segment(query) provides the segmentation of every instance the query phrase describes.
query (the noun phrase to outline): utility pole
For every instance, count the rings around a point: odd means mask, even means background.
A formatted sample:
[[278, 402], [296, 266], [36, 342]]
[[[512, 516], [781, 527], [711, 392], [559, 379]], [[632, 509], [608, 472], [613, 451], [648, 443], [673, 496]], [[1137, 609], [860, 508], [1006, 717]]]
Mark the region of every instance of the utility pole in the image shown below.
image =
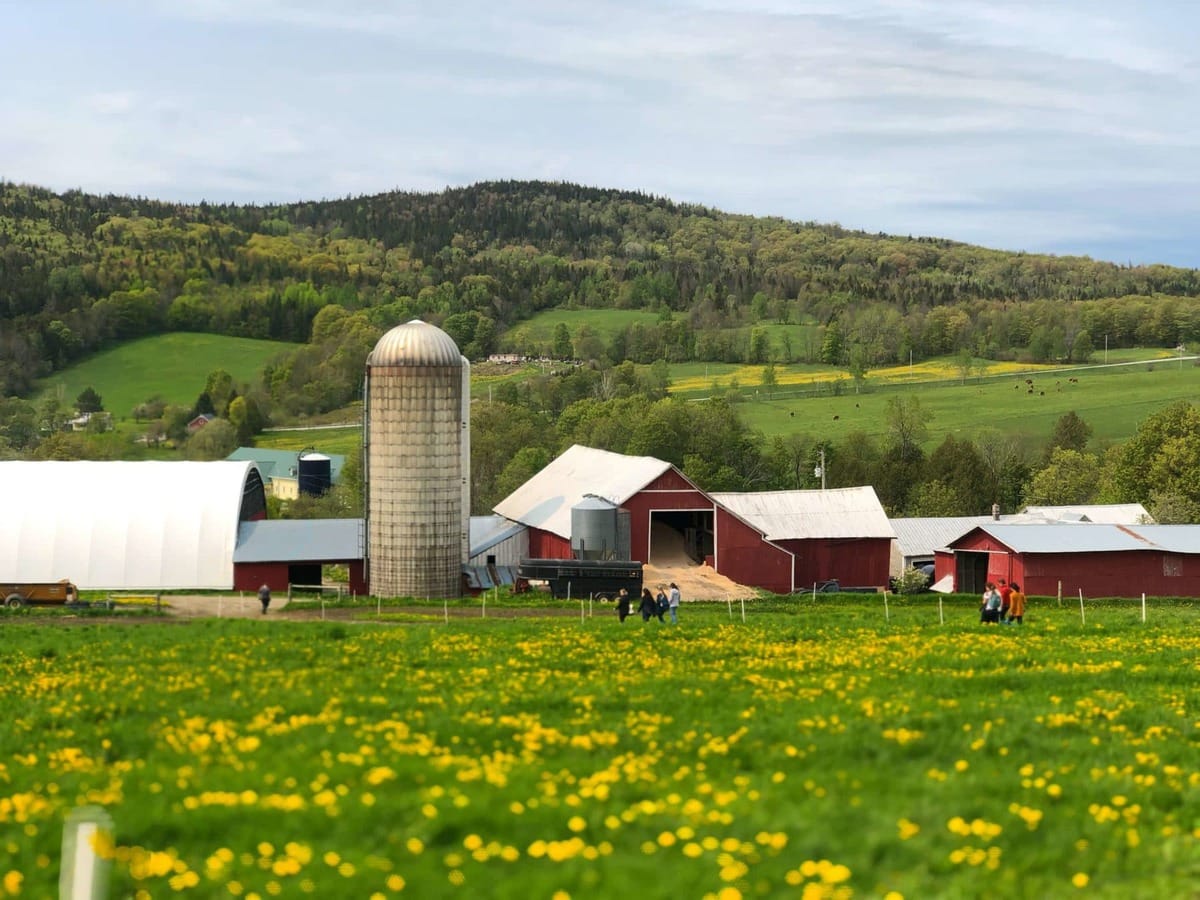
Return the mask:
[[820, 477], [821, 483], [821, 490], [826, 490], [825, 459], [825, 450], [823, 446], [819, 449], [820, 459], [819, 465], [814, 470], [814, 476]]

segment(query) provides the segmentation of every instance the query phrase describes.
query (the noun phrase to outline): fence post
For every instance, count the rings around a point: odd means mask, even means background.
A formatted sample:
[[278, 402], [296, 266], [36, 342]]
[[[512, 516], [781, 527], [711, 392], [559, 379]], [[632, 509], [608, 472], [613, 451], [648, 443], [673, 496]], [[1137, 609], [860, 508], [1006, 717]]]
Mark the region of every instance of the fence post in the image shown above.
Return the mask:
[[1145, 623], [1146, 619], [1146, 594], [1143, 592], [1141, 596], [1142, 603], [1141, 606], [1142, 618], [1142, 622]]
[[68, 900], [100, 900], [108, 896], [109, 861], [96, 854], [92, 839], [102, 832], [111, 834], [113, 823], [110, 814], [99, 806], [83, 806], [73, 810], [67, 815], [63, 833], [61, 866], [59, 884], [59, 896]]
[[1081, 612], [1081, 624], [1086, 624], [1084, 608], [1084, 600], [1082, 590], [1083, 589], [1079, 587], [1080, 614]]
[[890, 622], [890, 614], [888, 602], [888, 593], [885, 589], [883, 597], [885, 609], [885, 621]]
[[944, 624], [943, 598], [939, 595], [938, 601], [939, 615], [939, 620], [941, 625], [945, 625]]

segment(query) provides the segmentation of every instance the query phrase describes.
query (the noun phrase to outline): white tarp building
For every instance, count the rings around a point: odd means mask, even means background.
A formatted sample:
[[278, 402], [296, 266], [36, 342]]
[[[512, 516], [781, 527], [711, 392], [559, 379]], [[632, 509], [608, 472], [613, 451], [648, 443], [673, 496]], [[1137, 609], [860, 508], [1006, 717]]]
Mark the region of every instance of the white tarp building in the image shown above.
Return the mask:
[[265, 517], [265, 494], [260, 473], [251, 462], [192, 462], [0, 461], [0, 492], [6, 513], [0, 518], [0, 580], [15, 583], [71, 580], [83, 590], [230, 589], [234, 583], [233, 559], [240, 521]]

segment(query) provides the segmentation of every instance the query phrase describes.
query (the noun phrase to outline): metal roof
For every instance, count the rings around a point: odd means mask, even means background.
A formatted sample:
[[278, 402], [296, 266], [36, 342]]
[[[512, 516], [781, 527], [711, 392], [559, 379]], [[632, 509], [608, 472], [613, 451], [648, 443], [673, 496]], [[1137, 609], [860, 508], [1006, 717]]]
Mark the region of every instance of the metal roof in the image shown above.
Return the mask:
[[828, 538], [892, 538], [896, 535], [872, 487], [864, 486], [822, 490], [803, 490], [745, 493], [718, 492], [710, 495], [718, 502], [763, 532], [768, 540]]
[[1187, 554], [1200, 554], [1200, 525], [1164, 525], [1130, 526], [1089, 523], [1005, 524], [989, 523], [978, 527], [1015, 552], [1033, 554], [1136, 551], [1146, 550]]
[[369, 367], [394, 366], [422, 367], [426, 366], [460, 368], [465, 364], [458, 347], [449, 335], [434, 325], [415, 319], [391, 329], [381, 337], [366, 360]]
[[[226, 459], [232, 461], [250, 461], [256, 464], [265, 479], [284, 478], [298, 478], [298, 459], [302, 451], [296, 451], [251, 447], [238, 447]], [[333, 483], [337, 483], [346, 459], [345, 455], [309, 453], [306, 458], [314, 460], [326, 459], [330, 460], [330, 476]], [[291, 472], [293, 468], [297, 469], [296, 473]]]
[[288, 562], [338, 562], [364, 559], [363, 519], [310, 519], [306, 520], [260, 520], [240, 523], [233, 563]]
[[493, 508], [496, 513], [516, 522], [541, 529], [569, 539], [571, 535], [571, 508], [588, 494], [597, 495], [619, 506], [652, 481], [672, 468], [671, 464], [653, 457], [635, 457], [578, 445], [574, 445]]
[[1131, 503], [1129, 504], [1109, 504], [1062, 506], [1027, 506], [1023, 511], [1026, 515], [1039, 517], [1051, 521], [1079, 520], [1095, 523], [1132, 525], [1153, 524], [1153, 519], [1141, 503]]
[[471, 516], [469, 522], [469, 558], [473, 558], [525, 530], [526, 526], [518, 522], [514, 522], [502, 516]]
[[898, 548], [902, 557], [932, 556], [934, 551], [945, 547], [977, 526], [994, 522], [992, 516], [966, 516], [962, 517], [895, 518], [889, 520], [898, 540]]

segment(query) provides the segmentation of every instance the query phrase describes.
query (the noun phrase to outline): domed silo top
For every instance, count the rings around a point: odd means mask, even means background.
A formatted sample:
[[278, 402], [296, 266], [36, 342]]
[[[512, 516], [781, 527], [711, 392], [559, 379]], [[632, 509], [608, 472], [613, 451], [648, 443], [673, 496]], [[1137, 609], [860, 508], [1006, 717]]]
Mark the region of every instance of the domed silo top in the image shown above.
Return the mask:
[[428, 366], [462, 368], [462, 355], [451, 337], [436, 326], [415, 319], [407, 323], [394, 327], [381, 337], [368, 357], [367, 365], [372, 367], [393, 366]]

